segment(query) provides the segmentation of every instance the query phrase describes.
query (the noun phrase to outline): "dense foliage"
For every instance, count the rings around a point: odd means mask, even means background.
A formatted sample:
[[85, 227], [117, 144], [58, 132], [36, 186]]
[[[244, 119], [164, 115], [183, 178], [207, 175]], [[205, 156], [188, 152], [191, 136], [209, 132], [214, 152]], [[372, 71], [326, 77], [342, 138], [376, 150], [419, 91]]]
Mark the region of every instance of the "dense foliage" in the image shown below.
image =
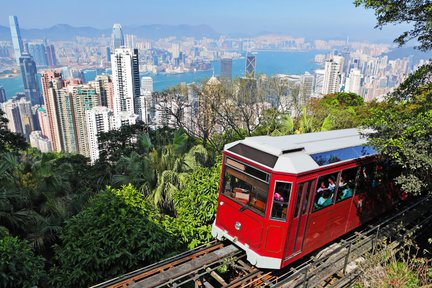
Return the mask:
[[9, 235], [8, 231], [4, 228], [0, 228], [0, 287], [34, 287], [43, 281], [46, 276], [44, 269], [44, 260], [41, 256], [37, 256], [28, 242], [22, 240], [17, 237]]
[[68, 221], [61, 235], [61, 245], [57, 249], [55, 260], [55, 265], [51, 270], [51, 283], [57, 287], [84, 287], [129, 271], [152, 263], [168, 255], [177, 249], [178, 245], [173, 236], [166, 232], [161, 223], [156, 209], [150, 205], [136, 189], [129, 185], [119, 189], [108, 188], [96, 196], [85, 209]]
[[[243, 128], [235, 126], [234, 117], [227, 114], [217, 116], [215, 102], [208, 103], [204, 118], [198, 119], [202, 135], [196, 135], [187, 130], [166, 128], [150, 130], [143, 122], [99, 135], [101, 158], [91, 166], [84, 156], [61, 153], [45, 153], [9, 142], [0, 137], [0, 144], [8, 148], [0, 154], [0, 220], [0, 225], [5, 226], [16, 239], [24, 239], [30, 243], [37, 254], [45, 257], [45, 271], [49, 272], [50, 285], [70, 287], [85, 286], [125, 273], [137, 267], [146, 265], [169, 255], [204, 243], [211, 239], [210, 229], [214, 220], [220, 171], [220, 154], [224, 144], [243, 138], [248, 135], [280, 135], [352, 127], [362, 122], [362, 110], [367, 106], [355, 95], [341, 93], [328, 96], [307, 104], [296, 116], [274, 109], [265, 109], [258, 125], [250, 123]], [[198, 93], [206, 93], [209, 100], [215, 101], [227, 95], [209, 95], [225, 91], [215, 87], [210, 89], [204, 85], [203, 91]], [[241, 113], [246, 117], [252, 117], [251, 110], [237, 108], [231, 111], [230, 104], [226, 101], [224, 108], [226, 112]], [[214, 126], [210, 127], [208, 123], [230, 123], [223, 132], [217, 132]], [[20, 136], [3, 129], [6, 134], [17, 140]], [[47, 278], [41, 278], [40, 287], [48, 287]], [[344, 118], [339, 116], [344, 111], [355, 111]], [[36, 269], [34, 277], [39, 277]]]
[[432, 65], [427, 65], [422, 67], [414, 73], [393, 93], [388, 97], [388, 101], [381, 104], [378, 108], [372, 110], [372, 116], [368, 122], [368, 126], [374, 129], [377, 132], [371, 135], [372, 143], [397, 164], [402, 167], [402, 175], [396, 179], [402, 186], [403, 190], [411, 193], [416, 194], [426, 191], [430, 192], [432, 187], [432, 86], [431, 78], [432, 76]]
[[210, 229], [215, 217], [217, 202], [217, 193], [219, 185], [220, 165], [216, 165], [212, 168], [197, 167], [196, 170], [186, 177], [185, 182], [179, 192], [174, 195], [174, 200], [177, 216], [173, 219], [169, 219], [176, 228], [181, 239], [190, 249], [202, 244], [209, 242], [211, 239]]

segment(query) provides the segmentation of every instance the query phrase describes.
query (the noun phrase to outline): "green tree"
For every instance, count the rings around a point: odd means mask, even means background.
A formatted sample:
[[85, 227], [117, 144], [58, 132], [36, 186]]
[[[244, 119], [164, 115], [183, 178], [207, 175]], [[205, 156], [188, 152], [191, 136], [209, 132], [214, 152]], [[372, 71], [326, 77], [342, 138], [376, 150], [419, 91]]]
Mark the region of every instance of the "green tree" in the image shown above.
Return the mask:
[[11, 236], [5, 228], [0, 226], [0, 287], [33, 287], [37, 285], [43, 285], [46, 280], [46, 275], [44, 269], [44, 261], [42, 257], [36, 256], [28, 242], [21, 240], [17, 237]]
[[377, 132], [370, 135], [371, 142], [385, 155], [395, 163], [402, 168], [402, 174], [396, 178], [397, 182], [402, 185], [402, 189], [407, 192], [417, 194], [423, 191], [432, 191], [432, 148], [431, 144], [432, 140], [432, 83], [430, 80], [432, 76], [432, 66], [430, 64], [422, 67], [408, 77], [406, 81], [388, 97], [386, 102], [372, 110], [372, 117], [367, 121], [368, 126]]
[[420, 44], [417, 48], [423, 51], [429, 51], [432, 47], [432, 4], [430, 0], [355, 0], [354, 2], [356, 6], [363, 6], [366, 8], [374, 9], [378, 22], [375, 28], [381, 28], [389, 24], [394, 24], [407, 23], [412, 24], [411, 29], [402, 33], [402, 34], [393, 41], [401, 46], [413, 39], [416, 39]]
[[211, 168], [198, 167], [191, 173], [186, 176], [186, 184], [173, 195], [174, 204], [177, 214], [174, 219], [170, 217], [166, 219], [166, 226], [174, 226], [177, 231], [177, 235], [181, 238], [182, 242], [187, 244], [189, 249], [191, 249], [201, 244], [208, 242], [212, 238], [211, 233], [211, 226], [214, 220], [217, 203], [217, 197], [221, 165], [219, 164]]
[[55, 265], [50, 272], [51, 284], [56, 287], [84, 287], [122, 274], [142, 266], [148, 265], [170, 255], [178, 249], [178, 241], [174, 236], [164, 230], [157, 212], [143, 197], [143, 195], [130, 185], [120, 189], [108, 188], [96, 196], [85, 209], [69, 220], [61, 235], [62, 244], [56, 248]]
[[[386, 101], [373, 109], [371, 118], [367, 122], [368, 126], [376, 131], [369, 136], [373, 145], [389, 159], [402, 168], [402, 175], [396, 178], [397, 182], [402, 185], [402, 189], [409, 193], [417, 194], [427, 190], [430, 194], [432, 186], [431, 174], [432, 170], [431, 144], [432, 136], [432, 65], [428, 64], [421, 67], [413, 73], [392, 93], [387, 96]], [[395, 41], [401, 45], [412, 39], [416, 40], [420, 43], [418, 49], [429, 52], [432, 47], [432, 3], [428, 0], [409, 0], [405, 1], [391, 0], [384, 1], [364, 0], [356, 0], [355, 4], [374, 9], [378, 20], [378, 27], [393, 23], [413, 23], [412, 29], [403, 33]]]

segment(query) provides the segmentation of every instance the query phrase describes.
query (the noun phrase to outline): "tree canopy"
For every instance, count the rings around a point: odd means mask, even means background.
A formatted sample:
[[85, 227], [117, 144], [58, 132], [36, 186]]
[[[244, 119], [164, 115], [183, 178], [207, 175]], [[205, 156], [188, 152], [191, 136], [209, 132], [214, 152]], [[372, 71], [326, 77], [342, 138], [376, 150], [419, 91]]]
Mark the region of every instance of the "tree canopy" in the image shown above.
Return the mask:
[[412, 28], [409, 30], [404, 32], [393, 41], [401, 46], [414, 39], [419, 42], [417, 48], [423, 51], [429, 51], [432, 47], [432, 2], [429, 0], [355, 0], [354, 2], [356, 6], [363, 6], [366, 8], [374, 9], [378, 22], [376, 26], [377, 28], [381, 28], [389, 24], [396, 24], [405, 23], [412, 24]]
[[108, 188], [96, 196], [87, 207], [69, 221], [61, 234], [62, 246], [57, 248], [57, 253], [55, 257], [55, 265], [51, 270], [50, 276], [52, 284], [56, 287], [84, 287], [122, 274], [137, 268], [148, 265], [173, 253], [179, 247], [175, 237], [167, 232], [162, 225], [157, 212], [131, 184], [120, 189]]

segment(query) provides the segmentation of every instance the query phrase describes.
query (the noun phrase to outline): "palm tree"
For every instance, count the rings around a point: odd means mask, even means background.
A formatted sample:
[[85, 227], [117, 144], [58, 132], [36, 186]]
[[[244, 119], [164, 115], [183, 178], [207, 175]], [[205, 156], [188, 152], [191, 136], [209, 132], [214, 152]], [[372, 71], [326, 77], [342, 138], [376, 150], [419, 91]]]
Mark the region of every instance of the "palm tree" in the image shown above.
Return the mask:
[[130, 183], [134, 185], [144, 196], [149, 195], [152, 187], [155, 180], [155, 172], [147, 155], [141, 155], [134, 151], [128, 156], [122, 156], [117, 163], [116, 168], [116, 173], [113, 177], [114, 183], [117, 184], [124, 185]]

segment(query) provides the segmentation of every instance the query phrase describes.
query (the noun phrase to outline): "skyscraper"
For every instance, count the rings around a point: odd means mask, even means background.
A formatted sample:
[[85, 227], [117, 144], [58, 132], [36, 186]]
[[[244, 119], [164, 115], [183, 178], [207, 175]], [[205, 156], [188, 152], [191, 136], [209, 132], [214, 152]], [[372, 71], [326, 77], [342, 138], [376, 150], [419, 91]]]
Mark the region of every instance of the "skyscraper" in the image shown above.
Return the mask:
[[124, 37], [122, 29], [122, 26], [119, 24], [114, 24], [113, 26], [112, 37], [113, 49], [120, 48], [125, 46], [124, 41]]
[[361, 74], [359, 69], [352, 68], [349, 75], [346, 79], [345, 86], [345, 92], [352, 92], [357, 94], [360, 95]]
[[95, 80], [89, 82], [89, 85], [96, 89], [96, 93], [100, 95], [101, 100], [101, 104], [99, 105], [107, 107], [112, 110], [113, 110], [113, 85], [112, 80], [110, 75], [97, 75]]
[[324, 71], [324, 75], [322, 93], [323, 95], [339, 92], [339, 87], [341, 79], [340, 79], [342, 71], [343, 61], [343, 57], [339, 56], [335, 56], [330, 60], [326, 61]]
[[256, 60], [255, 55], [249, 54], [247, 54], [246, 61], [245, 73], [245, 77], [250, 78], [254, 78], [255, 76]]
[[23, 135], [23, 131], [21, 121], [20, 113], [19, 108], [15, 100], [11, 99], [6, 102], [0, 105], [1, 109], [5, 112], [5, 116], [8, 120], [7, 127], [9, 131], [17, 133]]
[[2, 87], [4, 86], [0, 86], [0, 104], [6, 102], [7, 98], [6, 97], [6, 92], [4, 88]]
[[47, 63], [49, 67], [53, 67], [57, 66], [57, 62], [55, 50], [54, 46], [51, 44], [46, 46], [46, 51]]
[[25, 137], [28, 140], [31, 132], [34, 130], [33, 121], [33, 115], [31, 107], [31, 103], [23, 96], [16, 96], [11, 99], [1, 104], [0, 103], [0, 108], [5, 112], [5, 116], [9, 121], [7, 125], [8, 129], [12, 132], [18, 133]]
[[10, 29], [15, 56], [17, 64], [18, 65], [20, 64], [19, 59], [24, 51], [24, 47], [22, 42], [20, 30], [17, 16], [9, 16]]
[[300, 81], [301, 79], [300, 94], [302, 103], [304, 103], [312, 96], [314, 80], [314, 76], [307, 72], [306, 72], [301, 76]]
[[86, 111], [87, 134], [88, 140], [87, 139], [89, 149], [88, 153], [91, 161], [93, 164], [99, 157], [99, 150], [98, 135], [102, 132], [107, 132], [112, 129], [114, 124], [113, 119], [113, 114], [112, 110], [106, 107], [100, 106], [96, 106], [91, 109]]
[[221, 61], [221, 67], [220, 78], [221, 80], [230, 81], [232, 80], [232, 59], [230, 58], [222, 58]]
[[315, 70], [315, 76], [314, 87], [313, 92], [314, 90], [314, 96], [317, 97], [321, 95], [322, 95], [323, 87], [323, 83], [324, 79], [325, 71], [324, 69], [317, 69], [319, 70]]
[[140, 114], [139, 101], [140, 91], [140, 87], [138, 63], [138, 50], [136, 49], [132, 50], [128, 48], [117, 48], [111, 58], [113, 83], [114, 89], [114, 115], [116, 118], [119, 112], [127, 112], [130, 114]]
[[48, 64], [45, 46], [43, 44], [33, 43], [29, 43], [28, 46], [28, 51], [29, 53], [33, 58], [37, 66], [44, 66], [44, 67], [48, 66]]
[[64, 81], [63, 81], [61, 73], [57, 71], [46, 71], [42, 73], [41, 78], [42, 87], [45, 106], [48, 117], [49, 123], [50, 135], [46, 135], [51, 141], [53, 151], [59, 152], [62, 151], [63, 144], [61, 135], [60, 130], [60, 122], [59, 113], [57, 113], [59, 104], [58, 99], [59, 90], [64, 86]]
[[144, 91], [149, 91], [151, 94], [153, 91], [153, 80], [152, 78], [148, 76], [145, 76], [141, 78], [141, 89], [144, 93]]
[[37, 74], [36, 64], [31, 55], [27, 53], [23, 53], [19, 60], [22, 78], [24, 86], [24, 91], [27, 99], [31, 101], [32, 105], [42, 104], [42, 100], [40, 90], [38, 85], [36, 76]]
[[73, 116], [73, 124], [75, 133], [74, 137], [76, 137], [75, 141], [77, 146], [75, 151], [89, 158], [89, 146], [87, 133], [87, 129], [86, 112], [92, 109], [93, 107], [100, 106], [100, 96], [96, 92], [94, 88], [88, 85], [71, 85], [66, 87], [71, 98], [72, 108], [70, 112]]

